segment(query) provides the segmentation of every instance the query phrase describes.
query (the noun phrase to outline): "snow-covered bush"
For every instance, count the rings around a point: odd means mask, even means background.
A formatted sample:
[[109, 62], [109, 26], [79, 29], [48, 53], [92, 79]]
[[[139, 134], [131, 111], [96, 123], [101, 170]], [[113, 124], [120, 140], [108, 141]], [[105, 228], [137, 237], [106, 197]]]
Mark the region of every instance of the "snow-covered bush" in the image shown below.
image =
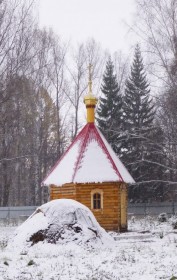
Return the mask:
[[171, 224], [173, 228], [173, 229], [177, 229], [177, 217], [175, 216], [171, 218]]
[[0, 250], [2, 250], [3, 251], [7, 245], [8, 241], [7, 242], [7, 238], [4, 237], [4, 238], [0, 240]]
[[160, 222], [167, 222], [168, 221], [168, 217], [167, 213], [161, 213], [160, 215], [159, 213], [158, 220]]
[[173, 229], [177, 229], [177, 221], [172, 224], [173, 225]]
[[169, 279], [172, 280], [176, 280], [177, 278], [176, 276], [173, 276]]

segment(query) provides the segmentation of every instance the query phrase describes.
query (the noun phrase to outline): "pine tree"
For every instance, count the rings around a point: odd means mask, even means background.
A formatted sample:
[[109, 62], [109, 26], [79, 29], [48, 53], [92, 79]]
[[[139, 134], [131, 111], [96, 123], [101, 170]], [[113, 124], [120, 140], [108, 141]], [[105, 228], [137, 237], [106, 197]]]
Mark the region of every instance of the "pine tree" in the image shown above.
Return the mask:
[[106, 69], [103, 76], [103, 81], [101, 86], [101, 90], [103, 94], [104, 95], [100, 98], [98, 107], [97, 112], [97, 118], [98, 125], [100, 129], [116, 153], [120, 152], [120, 145], [121, 141], [119, 141], [119, 134], [122, 122], [122, 97], [120, 93], [120, 88], [118, 84], [116, 76], [114, 73], [114, 67], [113, 63], [110, 57], [106, 65]]
[[[140, 182], [150, 180], [152, 173], [152, 165], [150, 164], [152, 153], [151, 155], [152, 147], [152, 139], [155, 132], [153, 123], [155, 114], [154, 106], [150, 93], [149, 85], [147, 81], [142, 58], [139, 46], [137, 45], [135, 49], [135, 53], [130, 75], [126, 82], [125, 89], [124, 104], [123, 102], [124, 112], [124, 131], [125, 135], [124, 148], [124, 153], [123, 160], [125, 164], [128, 168], [135, 181]], [[145, 195], [145, 189], [141, 186], [139, 187], [131, 187], [130, 192], [130, 198], [137, 198], [142, 196], [140, 195]]]

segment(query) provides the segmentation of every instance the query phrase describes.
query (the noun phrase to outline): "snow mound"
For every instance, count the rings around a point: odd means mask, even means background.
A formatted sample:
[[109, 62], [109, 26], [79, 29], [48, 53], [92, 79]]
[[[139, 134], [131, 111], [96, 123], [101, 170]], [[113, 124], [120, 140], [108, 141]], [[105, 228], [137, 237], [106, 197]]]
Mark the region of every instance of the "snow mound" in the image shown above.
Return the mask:
[[57, 199], [42, 205], [20, 226], [18, 228], [13, 239], [13, 244], [16, 246], [25, 246], [30, 247], [39, 242], [57, 244], [66, 244], [71, 242], [83, 246], [81, 245], [87, 246], [91, 245], [91, 246], [109, 243], [112, 238], [98, 223], [95, 218], [91, 211], [87, 207], [80, 203], [74, 200], [68, 199]]

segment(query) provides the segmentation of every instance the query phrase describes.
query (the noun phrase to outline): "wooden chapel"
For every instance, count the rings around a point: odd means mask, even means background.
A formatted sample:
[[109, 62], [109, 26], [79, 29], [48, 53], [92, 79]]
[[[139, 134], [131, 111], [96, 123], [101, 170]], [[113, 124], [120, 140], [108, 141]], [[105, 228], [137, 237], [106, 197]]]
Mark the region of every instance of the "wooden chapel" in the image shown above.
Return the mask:
[[87, 112], [87, 123], [73, 141], [61, 158], [56, 163], [52, 169], [41, 184], [49, 186], [50, 192], [50, 200], [64, 198], [73, 199], [87, 206], [93, 213], [100, 224], [105, 230], [122, 231], [127, 231], [127, 204], [128, 200], [127, 195], [127, 184], [135, 182], [123, 164], [114, 152], [109, 144], [95, 124], [95, 107], [98, 101], [92, 93], [91, 71], [89, 74], [89, 91], [84, 100]]

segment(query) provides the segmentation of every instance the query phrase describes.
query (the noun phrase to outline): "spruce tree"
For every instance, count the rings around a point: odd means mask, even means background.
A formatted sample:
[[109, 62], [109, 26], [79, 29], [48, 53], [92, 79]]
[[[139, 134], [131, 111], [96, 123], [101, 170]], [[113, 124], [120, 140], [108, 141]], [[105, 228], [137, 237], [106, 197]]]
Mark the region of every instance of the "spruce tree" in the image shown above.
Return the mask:
[[[154, 128], [153, 124], [155, 112], [153, 102], [151, 97], [150, 99], [150, 93], [149, 84], [147, 81], [142, 58], [139, 46], [137, 45], [135, 49], [135, 53], [130, 75], [126, 82], [125, 89], [125, 93], [123, 106], [124, 108], [124, 131], [125, 135], [124, 146], [124, 151], [123, 160], [128, 169], [129, 169], [130, 173], [137, 182], [147, 181], [151, 179], [152, 173], [152, 166], [150, 163], [152, 155], [151, 153], [152, 149], [152, 140], [154, 133]], [[143, 195], [145, 195], [145, 190], [141, 183], [140, 187], [130, 187], [130, 194], [129, 198], [142, 198]]]
[[116, 153], [120, 152], [120, 145], [121, 141], [119, 141], [119, 133], [121, 128], [122, 120], [122, 97], [120, 93], [120, 88], [118, 84], [116, 76], [114, 73], [114, 67], [113, 63], [110, 57], [107, 62], [105, 71], [103, 77], [102, 85], [101, 86], [101, 90], [103, 94], [101, 98], [99, 100], [99, 104], [97, 110], [97, 120], [98, 126]]

